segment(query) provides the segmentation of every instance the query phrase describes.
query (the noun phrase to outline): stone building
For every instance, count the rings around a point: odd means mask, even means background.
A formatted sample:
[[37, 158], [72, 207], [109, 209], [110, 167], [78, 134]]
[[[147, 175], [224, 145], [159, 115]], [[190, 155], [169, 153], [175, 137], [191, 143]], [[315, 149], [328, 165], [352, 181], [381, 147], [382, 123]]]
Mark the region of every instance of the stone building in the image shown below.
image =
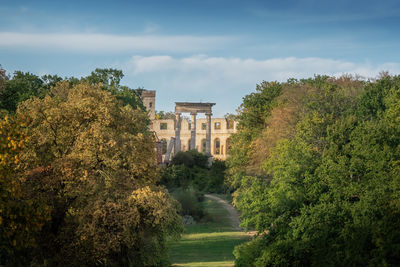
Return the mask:
[[[175, 119], [155, 119], [155, 101], [156, 91], [144, 90], [142, 93], [142, 100], [148, 111], [152, 122], [151, 128], [155, 133], [161, 144], [162, 157], [168, 161], [170, 157], [167, 152], [173, 148], [171, 152], [173, 154], [179, 151], [187, 151], [191, 149], [195, 149], [200, 152], [210, 155], [214, 158], [223, 160], [227, 159], [230, 138], [231, 134], [236, 132], [237, 122], [223, 118], [212, 118], [212, 107], [215, 103], [204, 103], [176, 102], [175, 113]], [[206, 118], [197, 118], [198, 113], [203, 114], [204, 112]]]

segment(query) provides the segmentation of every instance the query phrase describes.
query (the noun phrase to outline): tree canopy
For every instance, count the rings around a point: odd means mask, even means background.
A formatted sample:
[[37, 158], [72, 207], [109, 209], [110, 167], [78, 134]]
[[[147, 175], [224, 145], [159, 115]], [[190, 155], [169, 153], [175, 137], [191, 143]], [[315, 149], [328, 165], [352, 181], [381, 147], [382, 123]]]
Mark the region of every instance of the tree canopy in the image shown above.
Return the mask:
[[140, 97], [141, 89], [133, 89], [119, 84], [124, 75], [121, 70], [113, 69], [102, 69], [98, 68], [88, 76], [79, 78], [74, 77], [62, 78], [56, 75], [44, 75], [40, 77], [29, 72], [15, 71], [12, 77], [7, 76], [6, 71], [0, 67], [0, 110], [6, 111], [9, 113], [15, 113], [18, 103], [22, 102], [32, 97], [37, 97], [42, 98], [50, 92], [51, 87], [54, 87], [58, 82], [67, 81], [71, 87], [80, 83], [85, 82], [91, 85], [100, 85], [101, 89], [111, 92], [119, 100], [125, 105], [129, 104], [134, 108], [138, 108], [145, 110]]
[[[28, 236], [24, 236], [26, 242], [32, 236], [32, 241], [26, 254], [21, 253], [15, 258], [12, 253], [20, 251], [25, 247], [17, 245], [12, 251], [1, 251], [2, 264], [18, 265], [17, 259], [24, 265], [28, 264], [49, 266], [58, 265], [81, 266], [161, 266], [169, 264], [165, 244], [167, 236], [178, 236], [181, 230], [181, 220], [177, 213], [177, 204], [169, 195], [166, 190], [156, 185], [158, 178], [154, 148], [154, 137], [148, 129], [148, 116], [143, 110], [124, 104], [114, 95], [99, 84], [94, 85], [84, 82], [73, 84], [63, 80], [52, 87], [44, 97], [32, 97], [18, 105], [15, 118], [26, 118], [23, 136], [19, 135], [14, 140], [23, 140], [23, 147], [19, 150], [16, 158], [20, 164], [18, 168], [13, 168], [1, 179], [4, 183], [20, 181], [21, 203], [38, 203], [33, 210], [22, 215], [39, 213], [44, 215], [30, 223], [35, 225]], [[9, 206], [10, 199], [2, 198], [2, 205]], [[1, 232], [3, 239], [14, 241]], [[20, 129], [15, 125], [11, 125], [16, 129]]]
[[[400, 207], [399, 188], [400, 184], [398, 167], [400, 138], [399, 124], [400, 76], [387, 76], [375, 81], [364, 82], [350, 77], [333, 78], [318, 76], [312, 79], [297, 81], [292, 80], [279, 84], [282, 92], [266, 105], [273, 106], [268, 113], [259, 112], [257, 120], [246, 114], [252, 108], [244, 109], [239, 117], [239, 123], [245, 125], [251, 121], [259, 121], [257, 136], [243, 141], [244, 132], [248, 129], [240, 130], [232, 142], [235, 151], [246, 143], [246, 152], [255, 144], [265, 157], [254, 159], [257, 155], [252, 153], [245, 154], [247, 161], [240, 163], [249, 170], [251, 165], [258, 167], [258, 172], [245, 171], [234, 179], [236, 189], [234, 202], [242, 213], [243, 226], [257, 229], [258, 235], [255, 239], [236, 248], [237, 266], [270, 266], [295, 265], [299, 266], [348, 265], [397, 265], [400, 260], [400, 233], [398, 229]], [[234, 156], [230, 161], [231, 171], [239, 166]], [[284, 117], [285, 123], [275, 123]], [[271, 90], [268, 86], [262, 90]]]

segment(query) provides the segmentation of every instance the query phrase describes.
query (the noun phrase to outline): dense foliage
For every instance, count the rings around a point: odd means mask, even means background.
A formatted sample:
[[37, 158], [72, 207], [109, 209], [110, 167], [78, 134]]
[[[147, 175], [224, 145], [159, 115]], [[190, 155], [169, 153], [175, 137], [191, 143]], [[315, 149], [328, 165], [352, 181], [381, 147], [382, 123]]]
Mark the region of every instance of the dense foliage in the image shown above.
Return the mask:
[[145, 109], [140, 98], [141, 89], [130, 89], [129, 87], [120, 85], [120, 82], [124, 75], [121, 70], [111, 69], [97, 69], [88, 76], [79, 78], [71, 77], [64, 79], [56, 75], [44, 75], [40, 77], [29, 72], [15, 71], [13, 76], [11, 78], [7, 75], [5, 70], [0, 67], [0, 111], [5, 111], [9, 113], [15, 113], [18, 103], [22, 102], [32, 97], [38, 97], [42, 99], [58, 82], [67, 81], [72, 86], [84, 82], [93, 85], [100, 85], [101, 89], [110, 92], [125, 104], [128, 104], [135, 108]]
[[204, 193], [225, 193], [227, 189], [224, 183], [225, 173], [226, 169], [225, 162], [220, 160], [214, 160], [210, 167], [208, 161], [209, 157], [194, 150], [184, 152], [182, 151], [177, 153], [173, 158], [170, 165], [163, 169], [161, 183], [167, 187], [175, 199], [180, 203], [181, 207], [180, 213], [182, 216], [189, 215], [193, 217], [197, 221], [203, 220], [207, 218], [205, 211], [201, 202], [204, 200]]
[[[312, 79], [298, 81], [290, 80], [285, 83], [263, 83], [256, 93], [246, 97], [239, 116], [240, 130], [232, 139], [233, 155], [228, 162], [231, 174], [230, 182], [236, 189], [234, 202], [242, 214], [243, 226], [257, 229], [258, 234], [253, 240], [234, 249], [237, 266], [280, 266], [285, 265], [312, 266], [338, 265], [342, 266], [387, 265], [397, 266], [400, 261], [400, 190], [399, 167], [400, 153], [400, 76], [385, 76], [378, 80], [365, 82], [349, 77], [334, 78], [318, 76]], [[248, 124], [258, 128], [250, 134]], [[252, 152], [255, 145], [258, 153]]]
[[183, 151], [178, 152], [173, 158], [170, 165], [163, 171], [161, 183], [171, 189], [178, 187], [184, 188], [193, 187], [198, 191], [212, 193], [224, 193], [226, 189], [224, 182], [226, 166], [224, 161], [215, 159], [210, 167], [208, 165], [208, 157], [202, 153], [200, 153], [195, 150], [190, 151], [182, 152]]
[[24, 129], [27, 122], [24, 117], [17, 120], [12, 117], [6, 116], [3, 120], [0, 120], [0, 217], [0, 264], [6, 263], [18, 266], [24, 264], [24, 257], [35, 245], [35, 237], [40, 231], [44, 223], [49, 220], [49, 207], [45, 204], [34, 198], [27, 198], [24, 194], [24, 184], [26, 181], [25, 176], [18, 174], [22, 167], [20, 152], [24, 149], [27, 138]]
[[158, 176], [155, 166], [154, 137], [148, 129], [148, 115], [138, 107], [140, 103], [127, 102], [117, 94], [104, 89], [104, 83], [97, 84], [81, 81], [73, 83], [65, 81], [56, 83], [44, 96], [34, 96], [19, 104], [15, 116], [6, 116], [0, 125], [1, 172], [0, 207], [0, 241], [0, 265], [15, 266], [37, 265], [44, 266], [162, 266], [169, 264], [165, 246], [167, 236], [178, 236], [181, 230], [181, 220], [177, 213], [177, 204], [162, 187], [157, 186]]

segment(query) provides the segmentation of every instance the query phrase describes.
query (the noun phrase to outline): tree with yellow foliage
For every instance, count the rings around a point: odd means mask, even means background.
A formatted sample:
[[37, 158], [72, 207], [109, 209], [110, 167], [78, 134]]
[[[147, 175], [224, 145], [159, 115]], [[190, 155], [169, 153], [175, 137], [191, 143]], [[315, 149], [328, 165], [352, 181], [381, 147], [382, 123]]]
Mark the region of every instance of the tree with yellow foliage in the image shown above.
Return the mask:
[[24, 176], [20, 173], [21, 167], [20, 154], [24, 147], [27, 140], [23, 127], [26, 122], [21, 119], [16, 119], [6, 115], [0, 122], [0, 264], [17, 265], [21, 265], [25, 264], [24, 257], [32, 249], [36, 246], [35, 236], [40, 230], [43, 224], [47, 221], [49, 208], [34, 199], [26, 198], [23, 192], [23, 187], [26, 180]]
[[34, 97], [20, 104], [16, 116], [27, 118], [26, 135], [30, 137], [24, 143], [25, 149], [19, 154], [20, 166], [17, 172], [24, 174], [26, 180], [23, 190], [24, 197], [35, 200], [50, 208], [50, 218], [35, 237], [37, 245], [29, 256], [30, 264], [48, 266], [60, 265], [77, 266], [161, 266], [169, 264], [165, 245], [166, 237], [178, 235], [181, 230], [181, 221], [176, 211], [176, 204], [166, 191], [156, 185], [158, 179], [154, 147], [154, 137], [148, 129], [148, 118], [146, 112], [138, 108], [134, 109], [131, 105], [125, 105], [108, 91], [102, 90], [101, 85], [94, 85], [83, 83], [72, 85], [66, 82], [61, 82], [51, 89], [48, 95], [41, 99]]

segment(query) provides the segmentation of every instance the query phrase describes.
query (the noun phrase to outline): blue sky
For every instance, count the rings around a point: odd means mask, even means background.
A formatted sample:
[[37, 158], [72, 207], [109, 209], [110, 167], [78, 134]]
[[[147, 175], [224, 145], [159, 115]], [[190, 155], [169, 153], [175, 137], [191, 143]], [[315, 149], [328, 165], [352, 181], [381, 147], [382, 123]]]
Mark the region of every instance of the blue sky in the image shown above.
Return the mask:
[[395, 75], [400, 73], [400, 1], [395, 0], [333, 1], [314, 0], [292, 1], [244, 1], [208, 0], [154, 1], [6, 1], [0, 0], [0, 64], [10, 73], [16, 70], [28, 71], [39, 75], [52, 74], [81, 77], [88, 74], [97, 67], [122, 69], [125, 75], [121, 83], [132, 88], [142, 87], [157, 90], [157, 110], [173, 111], [175, 101], [215, 102], [214, 113], [217, 117], [233, 111], [240, 105], [243, 96], [254, 91], [256, 85], [262, 81], [284, 81], [290, 78], [306, 78], [318, 74], [336, 75], [353, 74], [374, 78], [384, 69]]

